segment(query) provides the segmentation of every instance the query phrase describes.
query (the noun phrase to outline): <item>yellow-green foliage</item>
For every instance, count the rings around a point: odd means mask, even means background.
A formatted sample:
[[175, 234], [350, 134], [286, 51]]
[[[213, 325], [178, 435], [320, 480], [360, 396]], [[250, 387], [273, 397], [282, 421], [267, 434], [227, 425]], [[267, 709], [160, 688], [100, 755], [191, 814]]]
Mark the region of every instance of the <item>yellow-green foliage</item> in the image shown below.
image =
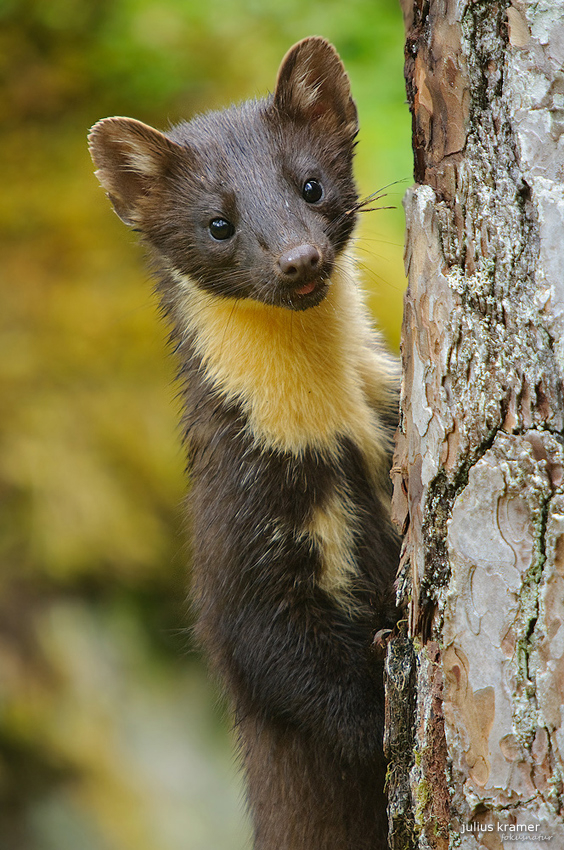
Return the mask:
[[229, 850], [244, 844], [229, 753], [199, 667], [186, 656], [188, 615], [184, 601], [188, 567], [182, 533], [183, 456], [178, 437], [173, 362], [165, 356], [166, 332], [159, 321], [139, 248], [114, 215], [94, 177], [85, 144], [88, 127], [104, 115], [127, 114], [161, 127], [197, 112], [272, 89], [279, 60], [291, 43], [308, 34], [322, 34], [336, 43], [350, 74], [362, 121], [357, 172], [363, 195], [399, 179], [384, 202], [398, 209], [365, 214], [359, 253], [374, 309], [392, 344], [397, 346], [403, 285], [401, 196], [410, 179], [409, 117], [404, 104], [402, 26], [397, 0], [225, 0], [220, 4], [177, 0], [0, 0], [0, 169], [0, 347], [0, 499], [0, 847], [7, 850]]

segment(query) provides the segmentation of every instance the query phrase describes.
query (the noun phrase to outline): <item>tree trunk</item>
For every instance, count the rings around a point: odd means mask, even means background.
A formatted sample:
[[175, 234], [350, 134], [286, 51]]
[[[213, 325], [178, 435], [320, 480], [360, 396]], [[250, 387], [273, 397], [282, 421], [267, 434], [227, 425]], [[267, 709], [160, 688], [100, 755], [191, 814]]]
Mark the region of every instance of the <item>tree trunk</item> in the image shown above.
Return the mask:
[[564, 0], [514, 0], [513, 4], [488, 0], [403, 0], [406, 29], [406, 80], [412, 120], [416, 186], [406, 196], [408, 289], [404, 313], [402, 413], [394, 469], [394, 511], [406, 534], [397, 590], [407, 609], [407, 633], [391, 642], [387, 665], [387, 733], [392, 848], [501, 848], [506, 841], [534, 841], [536, 846], [564, 847], [563, 793], [564, 757], [564, 512], [563, 478], [564, 260], [564, 92]]

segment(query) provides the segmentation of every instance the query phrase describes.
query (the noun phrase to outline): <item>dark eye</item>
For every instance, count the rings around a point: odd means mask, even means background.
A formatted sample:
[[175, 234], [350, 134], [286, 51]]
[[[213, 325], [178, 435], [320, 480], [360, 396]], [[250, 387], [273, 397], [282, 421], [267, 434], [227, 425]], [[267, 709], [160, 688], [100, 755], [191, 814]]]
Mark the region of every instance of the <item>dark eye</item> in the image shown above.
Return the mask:
[[235, 230], [234, 226], [228, 220], [221, 218], [214, 218], [209, 225], [209, 232], [213, 238], [219, 241], [228, 239], [234, 234]]
[[315, 179], [310, 179], [305, 182], [302, 191], [302, 197], [309, 203], [315, 203], [321, 199], [323, 195], [323, 188], [320, 182]]

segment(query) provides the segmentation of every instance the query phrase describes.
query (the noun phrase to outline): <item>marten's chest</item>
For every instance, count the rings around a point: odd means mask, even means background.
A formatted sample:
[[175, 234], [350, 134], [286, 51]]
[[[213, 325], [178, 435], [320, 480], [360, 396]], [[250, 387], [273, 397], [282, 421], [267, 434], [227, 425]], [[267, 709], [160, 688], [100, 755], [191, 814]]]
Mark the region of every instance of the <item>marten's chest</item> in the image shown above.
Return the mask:
[[[386, 524], [383, 520], [389, 498], [387, 435], [367, 389], [368, 331], [355, 310], [355, 288], [337, 277], [322, 305], [302, 313], [251, 302], [215, 298], [184, 278], [177, 280], [183, 289], [178, 315], [186, 345], [186, 431], [191, 467], [196, 536], [208, 535], [201, 551], [212, 552], [217, 563], [240, 563], [240, 570], [253, 573], [253, 564], [267, 563], [281, 575], [310, 573], [332, 595], [344, 599], [355, 582], [374, 571], [374, 553], [385, 549]], [[221, 526], [221, 538], [211, 539]]]
[[217, 396], [242, 412], [245, 425], [255, 442], [264, 448], [280, 450], [298, 456], [311, 449], [325, 455], [339, 451], [339, 439], [344, 436], [353, 442], [366, 457], [369, 465], [381, 467], [386, 456], [385, 435], [366, 386], [372, 380], [366, 369], [370, 330], [358, 303], [357, 287], [337, 274], [324, 302], [315, 308], [301, 312], [272, 307], [247, 299], [236, 300], [215, 297], [202, 290], [188, 278], [179, 275], [176, 282], [181, 292], [177, 314], [180, 338], [189, 338], [189, 358], [197, 361], [199, 375]]
[[345, 434], [338, 435], [331, 453], [308, 447], [298, 454], [256, 442], [241, 405], [228, 402], [209, 388], [196, 390], [189, 400], [185, 423], [188, 446], [196, 562], [205, 577], [215, 573], [223, 584], [226, 569], [231, 576], [244, 576], [259, 588], [264, 580], [291, 589], [293, 581], [311, 581], [344, 604], [349, 604], [351, 592], [366, 580], [377, 590], [388, 581], [387, 571], [382, 572], [381, 554], [389, 548], [385, 507], [364, 452]]

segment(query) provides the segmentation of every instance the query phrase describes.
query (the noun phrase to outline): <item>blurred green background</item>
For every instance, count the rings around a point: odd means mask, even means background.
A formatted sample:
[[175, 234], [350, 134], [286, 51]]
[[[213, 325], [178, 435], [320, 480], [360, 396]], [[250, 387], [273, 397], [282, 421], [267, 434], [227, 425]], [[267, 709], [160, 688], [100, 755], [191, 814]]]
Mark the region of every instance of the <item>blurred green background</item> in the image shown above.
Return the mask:
[[359, 252], [371, 304], [393, 348], [398, 342], [403, 288], [401, 196], [411, 177], [410, 125], [403, 89], [403, 28], [397, 0], [225, 0], [222, 4], [175, 0], [0, 0], [0, 232], [1, 250], [0, 323], [0, 501], [0, 850], [241, 850], [249, 844], [225, 712], [190, 641], [186, 590], [189, 572], [182, 528], [183, 456], [178, 437], [173, 361], [166, 356], [166, 331], [160, 323], [136, 238], [118, 221], [93, 175], [86, 147], [86, 131], [99, 117], [127, 114], [161, 127], [199, 111], [272, 90], [279, 61], [291, 44], [308, 34], [323, 34], [336, 44], [349, 71], [362, 122], [356, 172], [363, 195], [396, 180], [386, 201], [397, 209], [370, 213], [363, 219]]

